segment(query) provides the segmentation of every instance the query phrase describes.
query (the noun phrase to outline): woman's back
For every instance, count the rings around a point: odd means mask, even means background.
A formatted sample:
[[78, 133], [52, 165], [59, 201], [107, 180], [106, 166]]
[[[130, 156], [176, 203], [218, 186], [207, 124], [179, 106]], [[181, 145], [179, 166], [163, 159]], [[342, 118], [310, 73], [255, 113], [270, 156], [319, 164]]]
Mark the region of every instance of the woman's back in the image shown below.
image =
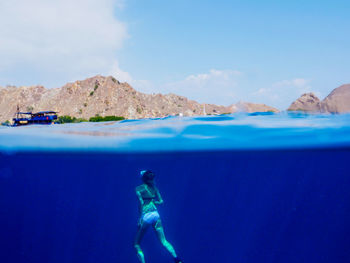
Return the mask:
[[157, 190], [155, 187], [147, 185], [148, 184], [143, 184], [137, 187], [136, 188], [136, 192], [139, 199], [141, 198], [140, 202], [141, 202], [141, 211], [143, 214], [157, 210], [155, 203], [154, 203], [157, 197]]

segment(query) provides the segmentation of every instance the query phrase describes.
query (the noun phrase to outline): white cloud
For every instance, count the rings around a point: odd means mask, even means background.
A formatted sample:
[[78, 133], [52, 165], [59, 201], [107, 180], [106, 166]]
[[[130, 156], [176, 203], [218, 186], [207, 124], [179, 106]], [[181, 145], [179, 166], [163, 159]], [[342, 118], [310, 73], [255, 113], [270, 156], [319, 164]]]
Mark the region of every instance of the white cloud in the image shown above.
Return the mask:
[[310, 85], [310, 80], [302, 78], [294, 78], [296, 79], [289, 80], [285, 80], [277, 82], [274, 85], [273, 83], [273, 87], [277, 88], [286, 89], [292, 88], [298, 93], [303, 93], [310, 92], [312, 88]]
[[[225, 105], [229, 105], [237, 102], [241, 100], [256, 103], [263, 103], [284, 110], [296, 99], [305, 92], [313, 92], [320, 97], [320, 93], [314, 90], [309, 79], [301, 78], [297, 78], [289, 80], [284, 80], [273, 83], [263, 83], [253, 77], [248, 79], [242, 72], [235, 70], [219, 70], [213, 69], [206, 73], [189, 75], [185, 79], [161, 85], [154, 85], [151, 81], [145, 80], [136, 80], [127, 72], [120, 69], [116, 62], [110, 74], [114, 76], [119, 80], [128, 82], [137, 90], [146, 93], [173, 93], [190, 98], [199, 102], [210, 103]], [[261, 86], [258, 88], [254, 87]]]
[[212, 69], [207, 73], [194, 75], [190, 75], [183, 80], [166, 84], [161, 86], [160, 89], [163, 93], [175, 93], [196, 100], [200, 102], [213, 103], [225, 105], [231, 104], [235, 102], [240, 98], [237, 97], [236, 90], [238, 85], [238, 81], [242, 73], [238, 71], [234, 70], [220, 70]]
[[130, 73], [127, 72], [122, 70], [120, 67], [118, 62], [116, 61], [115, 61], [112, 66], [110, 70], [107, 74], [113, 76], [121, 82], [127, 82], [130, 84], [134, 81]]
[[269, 86], [260, 88], [254, 91], [251, 95], [252, 98], [261, 101], [266, 104], [269, 104], [283, 110], [287, 108], [292, 102], [300, 96], [305, 93], [312, 92], [316, 93], [316, 95], [320, 96], [320, 93], [314, 90], [309, 79], [301, 78], [294, 78], [296, 79], [278, 81]]
[[[225, 105], [229, 105], [242, 100], [255, 103], [263, 103], [277, 108], [284, 111], [292, 102], [304, 93], [309, 92], [313, 92], [320, 97], [320, 93], [314, 90], [309, 79], [301, 78], [297, 78], [289, 80], [283, 80], [271, 84], [267, 83], [262, 84], [259, 80], [252, 78], [247, 79], [242, 72], [234, 70], [219, 70], [213, 69], [206, 73], [189, 75], [185, 79], [161, 85], [154, 85], [151, 81], [145, 80], [136, 80], [127, 72], [120, 69], [116, 62], [110, 74], [114, 76], [119, 80], [128, 82], [137, 90], [146, 93], [174, 93], [197, 101], [203, 103], [209, 103]], [[259, 88], [254, 88], [257, 86], [263, 86]]]
[[107, 75], [111, 75], [113, 76], [121, 82], [126, 82], [128, 83], [139, 92], [148, 93], [154, 93], [159, 92], [156, 87], [151, 81], [147, 80], [138, 80], [134, 79], [130, 73], [125, 71], [121, 69], [117, 61], [115, 61], [112, 67], [108, 73], [107, 71]]
[[109, 73], [122, 82], [127, 82], [138, 91], [145, 93], [163, 93], [161, 94], [172, 93], [186, 97], [201, 102], [228, 105], [235, 103], [240, 99], [239, 94], [236, 93], [238, 85], [238, 81], [242, 73], [235, 70], [219, 70], [213, 69], [206, 73], [188, 76], [184, 79], [179, 81], [157, 85], [148, 80], [138, 80], [133, 78], [131, 74], [120, 69], [118, 63], [114, 63], [113, 67]]
[[103, 74], [109, 71], [115, 61], [116, 52], [122, 47], [125, 40], [128, 36], [126, 25], [114, 17], [115, 9], [123, 7], [124, 1], [102, 0], [13, 0], [0, 2], [0, 80], [10, 72], [12, 76], [31, 75], [38, 77], [30, 81], [40, 82], [48, 74], [56, 77], [50, 81], [46, 81], [48, 85], [54, 85], [58, 82], [64, 83], [75, 78], [84, 78], [93, 74]]

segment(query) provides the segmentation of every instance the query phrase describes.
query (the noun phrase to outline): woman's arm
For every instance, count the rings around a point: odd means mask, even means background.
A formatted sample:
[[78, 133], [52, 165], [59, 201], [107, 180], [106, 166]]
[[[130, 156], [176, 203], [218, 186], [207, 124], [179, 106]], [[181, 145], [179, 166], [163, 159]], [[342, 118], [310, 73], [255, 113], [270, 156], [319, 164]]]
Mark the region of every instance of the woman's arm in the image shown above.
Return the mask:
[[141, 191], [136, 190], [136, 194], [138, 198], [140, 205], [140, 210], [141, 210], [144, 204], [144, 201], [140, 192]]
[[138, 198], [139, 202], [139, 207], [140, 219], [138, 221], [138, 225], [139, 227], [142, 226], [142, 211], [144, 203], [142, 196], [140, 192], [141, 191], [136, 190], [136, 194]]
[[164, 202], [162, 198], [158, 189], [156, 188], [155, 187], [156, 193], [156, 198], [154, 202], [154, 203], [158, 205], [158, 204], [162, 204]]

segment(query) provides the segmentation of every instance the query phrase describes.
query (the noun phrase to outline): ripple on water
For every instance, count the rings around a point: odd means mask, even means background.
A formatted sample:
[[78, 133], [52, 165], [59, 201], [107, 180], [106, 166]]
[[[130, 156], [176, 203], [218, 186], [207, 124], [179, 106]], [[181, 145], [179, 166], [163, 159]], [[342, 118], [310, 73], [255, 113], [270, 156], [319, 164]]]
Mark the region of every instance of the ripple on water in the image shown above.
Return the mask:
[[246, 114], [242, 113], [214, 116], [178, 117], [172, 117], [136, 120], [125, 120], [118, 122], [86, 123], [44, 126], [0, 127], [0, 150], [12, 151], [31, 150], [38, 150], [111, 151], [151, 151], [218, 150], [270, 149], [297, 148], [350, 147], [350, 115], [311, 115], [303, 113], [288, 112], [276, 113], [269, 112], [267, 113], [254, 113]]

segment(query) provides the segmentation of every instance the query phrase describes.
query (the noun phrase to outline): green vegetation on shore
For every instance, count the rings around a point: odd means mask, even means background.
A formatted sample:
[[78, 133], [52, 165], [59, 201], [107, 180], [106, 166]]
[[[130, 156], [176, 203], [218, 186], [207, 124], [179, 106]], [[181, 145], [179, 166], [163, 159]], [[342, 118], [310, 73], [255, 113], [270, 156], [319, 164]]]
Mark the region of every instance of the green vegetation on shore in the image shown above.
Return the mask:
[[79, 118], [73, 117], [66, 115], [62, 116], [59, 116], [57, 120], [57, 122], [61, 124], [66, 123], [74, 123], [87, 122], [89, 121], [83, 118]]
[[66, 115], [64, 116], [59, 116], [57, 122], [61, 124], [68, 123], [72, 123], [91, 122], [95, 122], [114, 121], [118, 121], [123, 120], [126, 118], [119, 116], [106, 116], [104, 117], [97, 115], [94, 117], [89, 118], [89, 120], [82, 118], [71, 117], [71, 116]]
[[5, 120], [7, 121], [0, 123], [1, 126], [7, 126], [11, 124], [9, 120]]
[[89, 122], [95, 122], [112, 121], [116, 121], [125, 120], [125, 118], [120, 116], [104, 116], [106, 117], [98, 116], [94, 116], [96, 117], [91, 117], [89, 120]]

